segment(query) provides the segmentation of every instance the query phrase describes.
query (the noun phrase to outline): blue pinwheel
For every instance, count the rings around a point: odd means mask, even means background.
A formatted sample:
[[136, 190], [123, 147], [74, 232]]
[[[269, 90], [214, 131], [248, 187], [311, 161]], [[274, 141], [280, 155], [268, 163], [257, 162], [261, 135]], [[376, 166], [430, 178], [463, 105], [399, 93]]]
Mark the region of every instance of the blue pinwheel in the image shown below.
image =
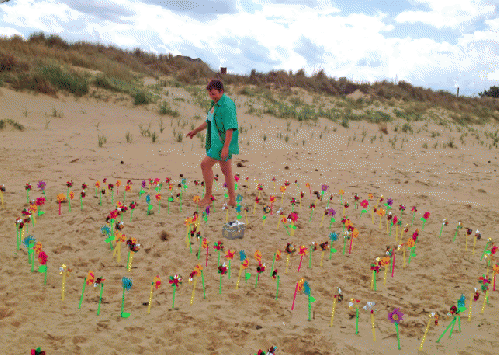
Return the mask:
[[129, 291], [131, 289], [132, 285], [132, 280], [128, 278], [124, 277], [122, 279], [123, 294], [122, 298], [121, 313], [121, 317], [126, 318], [130, 317], [130, 313], [128, 313], [124, 312], [124, 298], [125, 290]]

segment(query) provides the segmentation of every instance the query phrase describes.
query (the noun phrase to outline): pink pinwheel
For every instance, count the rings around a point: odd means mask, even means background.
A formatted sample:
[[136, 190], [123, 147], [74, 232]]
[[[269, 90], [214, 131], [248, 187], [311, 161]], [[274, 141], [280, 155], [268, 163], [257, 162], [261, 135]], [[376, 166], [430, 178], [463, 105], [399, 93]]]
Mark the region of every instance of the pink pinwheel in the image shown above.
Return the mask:
[[365, 210], [369, 204], [370, 203], [366, 200], [364, 200], [360, 203], [361, 207], [363, 207]]

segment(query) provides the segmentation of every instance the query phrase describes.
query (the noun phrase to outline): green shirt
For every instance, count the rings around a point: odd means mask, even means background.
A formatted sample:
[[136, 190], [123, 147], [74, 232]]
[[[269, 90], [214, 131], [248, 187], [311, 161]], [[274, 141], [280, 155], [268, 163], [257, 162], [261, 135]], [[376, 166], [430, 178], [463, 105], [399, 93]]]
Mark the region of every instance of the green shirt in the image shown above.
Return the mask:
[[[214, 107], [213, 127], [211, 127], [211, 122], [207, 120], [207, 130], [208, 136], [218, 133], [221, 137], [222, 143], [225, 143], [225, 134], [228, 129], [234, 129], [229, 147], [229, 154], [239, 154], [238, 133], [238, 126], [235, 102], [227, 96], [224, 93], [216, 104], [212, 99], [210, 109]], [[205, 149], [210, 149], [210, 139], [206, 139]]]

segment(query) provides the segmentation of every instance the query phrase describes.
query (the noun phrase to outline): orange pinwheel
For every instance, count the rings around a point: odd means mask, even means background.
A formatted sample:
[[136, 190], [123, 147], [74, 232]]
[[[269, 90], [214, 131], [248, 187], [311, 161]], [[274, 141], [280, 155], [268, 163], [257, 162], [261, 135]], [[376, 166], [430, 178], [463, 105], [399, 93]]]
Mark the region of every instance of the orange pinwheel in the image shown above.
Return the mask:
[[235, 254], [235, 251], [231, 251], [230, 249], [227, 249], [225, 257], [230, 260], [232, 260]]
[[301, 246], [299, 247], [299, 251], [298, 255], [307, 255], [307, 250], [309, 249], [304, 246]]
[[121, 185], [121, 181], [119, 180], [117, 180], [116, 185], [118, 187], [122, 186]]
[[169, 184], [169, 189], [171, 192], [173, 188], [173, 184]]
[[42, 248], [42, 246], [41, 242], [37, 242], [33, 248], [33, 249], [37, 255], [41, 252]]
[[298, 288], [297, 290], [301, 292], [303, 290], [304, 286], [304, 279], [302, 278], [298, 283]]
[[279, 261], [281, 257], [281, 251], [279, 250], [277, 250], [276, 257], [276, 259], [274, 260]]
[[378, 209], [376, 213], [381, 217], [385, 215], [385, 210], [381, 208], [379, 209]]
[[357, 238], [359, 233], [358, 229], [354, 228], [352, 234], [354, 238]]
[[161, 194], [156, 194], [155, 197], [157, 201], [160, 201], [161, 199]]
[[368, 197], [371, 201], [374, 197], [373, 194], [369, 193], [368, 196]]
[[193, 201], [196, 202], [200, 201], [200, 196], [196, 195], [193, 197]]
[[281, 186], [280, 189], [281, 193], [284, 193], [286, 191], [286, 187], [285, 186]]
[[38, 207], [34, 204], [29, 206], [31, 207], [29, 208], [32, 213], [36, 213], [38, 208], [36, 208]]
[[339, 195], [343, 195], [345, 193], [344, 190], [340, 189], [339, 191]]
[[130, 185], [126, 185], [125, 187], [125, 191], [131, 191], [131, 186]]
[[415, 242], [411, 237], [407, 242], [407, 246], [410, 248], [414, 247], [415, 246]]
[[204, 249], [208, 248], [208, 243], [209, 243], [207, 239], [208, 238], [203, 238], [202, 243], [202, 248]]
[[286, 223], [287, 219], [285, 215], [281, 215], [281, 221], [282, 223]]
[[94, 283], [94, 273], [90, 271], [87, 276], [86, 280], [86, 284], [89, 285]]
[[95, 187], [99, 188], [100, 187], [100, 183], [98, 180], [95, 184]]
[[187, 218], [184, 222], [185, 227], [186, 226], [190, 226], [192, 223], [193, 222], [191, 218]]
[[64, 194], [61, 193], [57, 195], [58, 202], [61, 202], [65, 200], [66, 198]]
[[499, 274], [499, 264], [495, 264], [494, 266], [493, 264], [493, 271], [494, 273]]
[[121, 233], [122, 232], [116, 232], [115, 239], [116, 242], [125, 242], [126, 240], [126, 235]]
[[203, 267], [199, 264], [197, 264], [194, 269], [195, 272], [196, 270], [197, 275], [200, 275], [202, 270], [203, 270]]
[[262, 255], [260, 251], [258, 250], [257, 250], [254, 255], [255, 259], [259, 262], [261, 261]]
[[352, 221], [351, 223], [350, 219], [346, 219], [345, 224], [345, 228], [350, 228], [348, 227], [353, 226]]
[[276, 202], [274, 201], [276, 200], [275, 196], [270, 196], [270, 203]]
[[381, 265], [381, 266], [385, 266], [390, 264], [390, 257], [384, 257], [380, 259]]
[[160, 275], [156, 275], [153, 280], [153, 283], [156, 289], [158, 289], [159, 288], [161, 284], [161, 280], [159, 276]]
[[249, 266], [249, 260], [247, 259], [245, 259], [242, 264], [242, 268], [245, 269]]

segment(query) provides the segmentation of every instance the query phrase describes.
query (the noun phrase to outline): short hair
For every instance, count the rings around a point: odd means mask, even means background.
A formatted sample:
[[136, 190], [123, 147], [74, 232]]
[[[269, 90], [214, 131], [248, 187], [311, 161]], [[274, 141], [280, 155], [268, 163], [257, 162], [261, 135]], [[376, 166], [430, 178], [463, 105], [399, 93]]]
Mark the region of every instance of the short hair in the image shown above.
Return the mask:
[[217, 79], [214, 79], [210, 81], [206, 88], [206, 89], [210, 91], [213, 89], [215, 89], [219, 91], [224, 91], [224, 89], [222, 81]]

